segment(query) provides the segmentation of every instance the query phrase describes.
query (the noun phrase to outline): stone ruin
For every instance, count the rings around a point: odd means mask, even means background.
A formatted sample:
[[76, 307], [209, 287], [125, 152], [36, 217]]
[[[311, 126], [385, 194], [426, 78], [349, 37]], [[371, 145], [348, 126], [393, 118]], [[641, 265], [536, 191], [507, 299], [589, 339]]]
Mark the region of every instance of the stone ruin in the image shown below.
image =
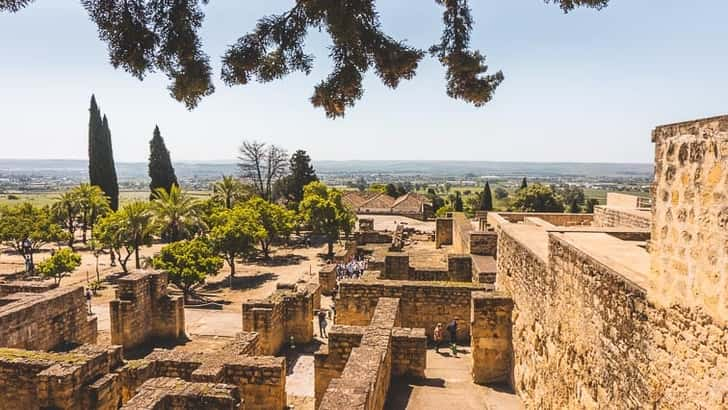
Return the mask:
[[133, 272], [117, 280], [116, 299], [110, 302], [111, 337], [112, 344], [120, 345], [127, 349], [133, 348], [152, 341], [175, 340], [185, 337], [184, 306], [181, 296], [172, 297], [167, 294], [168, 278], [166, 273], [158, 272]]
[[[728, 408], [728, 294], [726, 290], [728, 251], [728, 116], [657, 127], [652, 134], [656, 149], [655, 179], [649, 212], [643, 199], [610, 194], [606, 205], [596, 207], [594, 214], [535, 214], [492, 212], [477, 214], [477, 225], [457, 212], [437, 220], [433, 249], [404, 245], [399, 252], [388, 252], [392, 241], [382, 241], [375, 230], [354, 238], [338, 256], [343, 259], [368, 251], [374, 260], [361, 279], [340, 281], [335, 299], [336, 317], [327, 342], [315, 353], [315, 401], [318, 409], [383, 409], [391, 386], [408, 378], [422, 378], [427, 368], [426, 350], [435, 323], [461, 318], [457, 339], [472, 349], [471, 375], [474, 383], [507, 383], [527, 408]], [[312, 341], [314, 312], [321, 304], [319, 293], [330, 294], [337, 285], [332, 264], [319, 272], [320, 285], [282, 285], [268, 298], [243, 304], [242, 331], [215, 354], [157, 349], [141, 359], [124, 361], [124, 348], [184, 335], [184, 311], [166, 291], [166, 276], [156, 273], [135, 273], [120, 283], [117, 300], [111, 302], [115, 346], [96, 346], [96, 318], [88, 316], [82, 288], [45, 288], [27, 283], [0, 283], [0, 409], [167, 409], [194, 408], [225, 409], [283, 409], [286, 405], [286, 360], [279, 355], [292, 337], [295, 345]], [[422, 258], [440, 261], [431, 269], [422, 263]]]

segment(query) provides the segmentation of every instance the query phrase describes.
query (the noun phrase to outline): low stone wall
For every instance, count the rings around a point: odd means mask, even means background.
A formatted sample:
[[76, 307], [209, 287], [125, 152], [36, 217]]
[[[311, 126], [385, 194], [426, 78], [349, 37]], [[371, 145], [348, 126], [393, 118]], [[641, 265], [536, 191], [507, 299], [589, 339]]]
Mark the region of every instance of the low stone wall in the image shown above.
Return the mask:
[[584, 214], [580, 213], [576, 214], [568, 213], [535, 213], [513, 212], [490, 212], [488, 215], [488, 223], [494, 226], [500, 225], [498, 219], [503, 219], [509, 222], [514, 223], [524, 222], [525, 218], [532, 217], [537, 217], [550, 224], [563, 227], [570, 226], [591, 225], [594, 218], [593, 214]]
[[178, 339], [185, 336], [184, 305], [182, 298], [167, 295], [168, 276], [163, 272], [136, 272], [119, 279], [116, 294], [116, 299], [110, 302], [111, 338], [112, 343], [121, 345], [128, 349], [147, 343], [155, 339], [168, 340]]
[[399, 376], [425, 377], [427, 340], [423, 329], [400, 328], [401, 321], [398, 298], [380, 298], [368, 326], [356, 326], [334, 325], [329, 333], [329, 344], [322, 347], [315, 353], [316, 407], [323, 409], [359, 408], [366, 409], [383, 409], [391, 378]]
[[56, 289], [43, 293], [14, 293], [0, 298], [0, 347], [8, 347], [32, 350], [49, 350], [71, 344], [95, 343], [97, 335], [97, 319], [88, 315], [88, 308], [82, 287]]
[[436, 229], [435, 234], [436, 248], [439, 248], [443, 245], [453, 245], [453, 218], [436, 218]]
[[155, 378], [144, 383], [139, 390], [139, 394], [123, 406], [121, 410], [159, 410], [196, 409], [217, 410], [236, 410], [240, 408], [240, 395], [237, 388], [229, 385], [213, 383], [191, 383], [175, 378]]
[[30, 281], [6, 281], [4, 282], [0, 282], [0, 297], [15, 293], [42, 293], [57, 288], [58, 284], [52, 282]]
[[490, 231], [475, 231], [470, 233], [470, 239], [469, 250], [471, 254], [475, 255], [496, 256], [497, 254], [497, 233]]
[[119, 367], [122, 363], [120, 346], [104, 347], [92, 345], [86, 345], [66, 353], [55, 353], [7, 348], [0, 348], [0, 409], [22, 409], [45, 408], [72, 409], [80, 408], [89, 409], [101, 408], [108, 403], [98, 403], [92, 400], [89, 390], [89, 385], [111, 370]]
[[463, 282], [426, 282], [385, 280], [373, 279], [371, 275], [365, 275], [364, 279], [354, 280], [345, 280], [340, 282], [340, 290], [336, 302], [336, 324], [366, 326], [370, 321], [380, 298], [399, 298], [402, 327], [424, 328], [428, 337], [432, 338], [433, 329], [437, 323], [447, 324], [455, 317], [460, 318], [457, 337], [459, 341], [467, 343], [470, 339], [470, 326], [467, 319], [470, 315], [472, 291], [492, 291], [492, 286]]
[[379, 275], [379, 279], [395, 280], [418, 281], [438, 281], [471, 282], [473, 279], [473, 263], [470, 255], [447, 254], [447, 271], [440, 268], [417, 268], [410, 266], [408, 254], [393, 252], [387, 254], [384, 259], [384, 266]]
[[651, 216], [649, 212], [645, 211], [641, 211], [634, 209], [626, 209], [603, 206], [596, 206], [594, 209], [594, 226], [603, 227], [626, 227], [644, 229], [650, 229], [651, 225]]
[[664, 306], [655, 304], [646, 291], [581, 250], [558, 233], [550, 233], [548, 260], [543, 260], [511, 237], [505, 228], [499, 236], [498, 281], [513, 297], [513, 386], [528, 408], [596, 408], [604, 406], [615, 408], [725, 408], [728, 403], [728, 365], [725, 359], [728, 330], [701, 311], [676, 305]]
[[292, 336], [296, 344], [305, 344], [313, 341], [313, 316], [314, 308], [320, 288], [306, 285], [279, 285], [279, 289], [265, 300], [250, 300], [243, 303], [243, 330], [258, 333], [260, 338], [259, 347], [261, 354], [271, 355], [277, 354]]

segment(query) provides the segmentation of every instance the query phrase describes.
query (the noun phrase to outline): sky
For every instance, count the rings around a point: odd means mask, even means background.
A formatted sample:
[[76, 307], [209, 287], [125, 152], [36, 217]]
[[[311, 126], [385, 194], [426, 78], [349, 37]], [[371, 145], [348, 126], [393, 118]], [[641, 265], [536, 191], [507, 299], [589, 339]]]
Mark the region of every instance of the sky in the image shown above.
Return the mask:
[[[505, 76], [492, 101], [480, 109], [446, 96], [443, 67], [427, 56], [414, 79], [402, 83], [396, 91], [386, 88], [371, 71], [365, 78], [365, 95], [343, 118], [331, 120], [308, 102], [314, 86], [330, 72], [327, 34], [311, 31], [306, 49], [316, 56], [314, 71], [308, 76], [298, 73], [272, 83], [227, 87], [219, 78], [221, 56], [229, 45], [254, 28], [257, 18], [289, 9], [295, 0], [237, 1], [214, 0], [204, 7], [206, 18], [201, 32], [204, 48], [214, 65], [216, 91], [191, 112], [169, 96], [166, 76], [153, 72], [142, 82], [108, 64], [107, 50], [78, 0], [39, 0], [17, 14], [0, 13], [0, 158], [86, 159], [89, 96], [94, 93], [103, 112], [109, 116], [116, 161], [145, 161], [154, 126], [158, 125], [174, 160], [233, 160], [242, 140], [257, 140], [277, 144], [288, 150], [306, 149], [314, 160], [463, 160], [565, 162], [653, 162], [650, 132], [657, 125], [726, 113], [728, 53], [728, 3], [724, 0], [612, 0], [605, 10], [580, 9], [566, 15], [557, 7], [540, 0], [471, 0], [475, 25], [471, 44], [483, 52], [492, 71], [502, 70]], [[440, 38], [442, 8], [431, 1], [377, 0], [385, 32], [425, 50]]]

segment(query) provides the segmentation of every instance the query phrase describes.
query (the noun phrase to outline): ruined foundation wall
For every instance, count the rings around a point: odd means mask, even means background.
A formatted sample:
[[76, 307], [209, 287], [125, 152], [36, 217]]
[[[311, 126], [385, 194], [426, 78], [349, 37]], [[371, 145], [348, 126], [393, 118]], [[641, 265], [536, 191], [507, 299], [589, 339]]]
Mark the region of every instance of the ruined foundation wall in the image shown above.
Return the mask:
[[473, 292], [472, 305], [470, 320], [471, 324], [471, 342], [472, 360], [471, 365], [473, 381], [480, 384], [499, 382], [510, 382], [512, 365], [512, 337], [511, 339], [513, 301], [509, 296], [499, 292]]
[[10, 347], [31, 350], [50, 350], [64, 344], [96, 343], [97, 333], [97, 317], [89, 317], [83, 287], [73, 288], [56, 289], [43, 293], [16, 293], [5, 296], [0, 304], [0, 347]]
[[277, 354], [289, 340], [292, 336], [296, 344], [305, 344], [313, 340], [313, 317], [314, 305], [320, 304], [320, 287], [308, 285], [279, 285], [287, 288], [281, 288], [264, 300], [251, 300], [243, 303], [242, 326], [244, 331], [258, 333], [259, 337], [258, 348], [261, 354], [268, 355]]
[[593, 221], [593, 215], [580, 213], [576, 214], [568, 213], [535, 213], [513, 212], [490, 212], [487, 217], [488, 223], [495, 226], [499, 224], [499, 220], [505, 220], [512, 223], [524, 222], [525, 218], [535, 217], [540, 219], [555, 226], [567, 227], [568, 226], [576, 226], [591, 225]]
[[453, 245], [453, 223], [454, 223], [452, 218], [436, 218], [436, 230], [435, 237], [436, 245], [435, 243], [436, 248], [439, 248], [443, 245]]
[[614, 408], [699, 408], [720, 408], [728, 405], [728, 365], [725, 348], [728, 332], [702, 313], [676, 306], [668, 308], [658, 307], [649, 300], [644, 290], [579, 250], [556, 233], [550, 235], [549, 260], [544, 262], [508, 235], [506, 228], [499, 237], [499, 283], [514, 297], [513, 346], [514, 353], [513, 386], [528, 408], [592, 408], [603, 406]]
[[456, 316], [460, 318], [457, 337], [460, 342], [468, 342], [470, 337], [470, 327], [468, 319], [470, 315], [471, 292], [489, 290], [488, 286], [464, 282], [427, 282], [380, 280], [345, 280], [340, 283], [340, 291], [336, 301], [336, 320], [338, 324], [365, 326], [369, 324], [379, 299], [383, 297], [400, 298], [401, 327], [424, 328], [427, 335], [431, 340], [434, 327], [438, 322], [446, 324]]
[[110, 302], [111, 340], [113, 344], [121, 345], [125, 348], [132, 348], [148, 342], [154, 339], [178, 339], [185, 335], [184, 304], [181, 297], [171, 297], [167, 295], [168, 278], [166, 273], [136, 272], [119, 279], [116, 294], [116, 299]]
[[723, 323], [728, 321], [728, 211], [728, 116], [724, 116], [677, 124], [657, 127], [652, 135], [655, 146], [655, 181], [653, 185], [653, 218], [651, 250], [653, 272], [652, 285], [658, 289], [666, 304], [675, 303], [693, 307], [702, 307], [709, 314]]

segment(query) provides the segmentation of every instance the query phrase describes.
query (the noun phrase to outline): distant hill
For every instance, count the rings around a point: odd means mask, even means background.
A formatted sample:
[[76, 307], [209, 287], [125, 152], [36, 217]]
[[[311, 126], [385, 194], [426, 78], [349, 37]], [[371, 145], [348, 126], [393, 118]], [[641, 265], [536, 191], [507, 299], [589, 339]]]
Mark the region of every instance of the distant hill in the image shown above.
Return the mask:
[[[406, 160], [396, 161], [363, 160], [359, 161], [314, 161], [314, 167], [321, 176], [368, 175], [384, 174], [397, 175], [419, 175], [441, 177], [493, 176], [506, 177], [520, 176], [535, 177], [637, 178], [650, 178], [653, 173], [653, 164], [589, 163], [505, 162], [481, 161], [414, 161]], [[63, 177], [74, 179], [86, 177], [88, 170], [86, 160], [28, 160], [0, 159], [0, 174], [16, 174]], [[177, 175], [183, 179], [197, 178], [206, 179], [237, 173], [238, 169], [234, 162], [212, 161], [181, 161], [174, 164]], [[120, 180], [134, 180], [147, 178], [147, 162], [119, 162], [116, 167]]]

